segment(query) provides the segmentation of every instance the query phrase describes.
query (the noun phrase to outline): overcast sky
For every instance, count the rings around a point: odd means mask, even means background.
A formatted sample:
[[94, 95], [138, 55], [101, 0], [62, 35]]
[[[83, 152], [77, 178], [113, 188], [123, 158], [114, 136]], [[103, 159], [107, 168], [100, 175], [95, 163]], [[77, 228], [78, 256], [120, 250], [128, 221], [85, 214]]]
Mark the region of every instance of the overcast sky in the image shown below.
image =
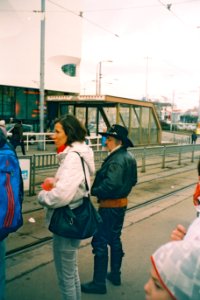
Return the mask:
[[[185, 109], [194, 107], [199, 105], [200, 85], [200, 0], [103, 0], [99, 1], [93, 0], [83, 0], [83, 41], [81, 74], [82, 88], [82, 94], [94, 94], [96, 91], [95, 85], [96, 75], [96, 69], [99, 62], [102, 61], [102, 94], [107, 94], [140, 99], [146, 95], [151, 99], [167, 99], [175, 104], [178, 108]], [[112, 62], [105, 62], [112, 59]]]

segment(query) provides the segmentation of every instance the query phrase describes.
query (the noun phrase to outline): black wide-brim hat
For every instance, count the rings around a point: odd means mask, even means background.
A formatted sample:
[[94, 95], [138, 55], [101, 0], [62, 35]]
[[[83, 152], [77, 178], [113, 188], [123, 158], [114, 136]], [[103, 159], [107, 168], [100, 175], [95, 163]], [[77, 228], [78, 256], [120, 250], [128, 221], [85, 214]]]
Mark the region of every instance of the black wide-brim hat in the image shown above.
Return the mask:
[[114, 124], [107, 130], [109, 131], [103, 132], [99, 132], [100, 135], [105, 136], [111, 136], [117, 139], [122, 141], [123, 146], [128, 147], [134, 147], [134, 145], [130, 139], [128, 137], [128, 130], [124, 127], [120, 125], [116, 124]]

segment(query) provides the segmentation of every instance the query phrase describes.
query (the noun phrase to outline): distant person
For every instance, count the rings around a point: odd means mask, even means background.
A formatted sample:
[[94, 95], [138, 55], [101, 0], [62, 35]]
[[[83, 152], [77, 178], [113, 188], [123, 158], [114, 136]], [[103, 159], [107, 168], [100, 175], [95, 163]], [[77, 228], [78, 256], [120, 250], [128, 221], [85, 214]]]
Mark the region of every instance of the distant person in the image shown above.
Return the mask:
[[17, 120], [17, 122], [14, 126], [10, 132], [12, 133], [11, 142], [11, 143], [13, 146], [15, 150], [17, 146], [21, 146], [21, 149], [24, 156], [25, 154], [25, 147], [23, 137], [23, 129], [22, 122], [21, 120]]
[[5, 121], [6, 120], [0, 120], [0, 128], [6, 137], [7, 137], [7, 132], [5, 124], [6, 126]]
[[14, 121], [13, 117], [10, 117], [9, 122], [11, 125]]
[[196, 144], [197, 139], [197, 135], [195, 131], [193, 131], [191, 137], [191, 142], [192, 144]]
[[[81, 285], [82, 292], [98, 294], [104, 294], [107, 292], [106, 283], [106, 277], [114, 285], [118, 286], [121, 285], [121, 266], [124, 253], [122, 245], [121, 236], [125, 215], [128, 203], [127, 197], [137, 182], [137, 167], [135, 158], [127, 151], [127, 147], [133, 147], [133, 144], [128, 137], [128, 132], [126, 128], [115, 123], [108, 131], [98, 133], [106, 137], [106, 144], [109, 154], [104, 161], [99, 171], [97, 171], [91, 191], [91, 195], [96, 196], [99, 204], [99, 213], [103, 220], [103, 222], [94, 236], [91, 243], [93, 248], [94, 260], [94, 266], [93, 281]], [[110, 246], [110, 260], [111, 272], [107, 275], [108, 261], [108, 246]]]
[[54, 128], [54, 119], [53, 121], [52, 119], [48, 121], [47, 130], [47, 132], [53, 132]]
[[152, 266], [151, 270], [151, 274], [150, 278], [144, 287], [146, 299], [151, 300], [200, 300], [200, 254], [199, 256], [200, 248], [200, 242], [195, 240], [182, 240], [180, 241], [173, 241], [166, 244], [160, 247], [151, 257]]
[[[107, 137], [103, 135], [102, 134], [101, 143], [102, 147], [102, 151], [106, 151], [107, 150], [106, 141]], [[107, 128], [104, 128], [103, 130], [104, 134], [107, 130]]]

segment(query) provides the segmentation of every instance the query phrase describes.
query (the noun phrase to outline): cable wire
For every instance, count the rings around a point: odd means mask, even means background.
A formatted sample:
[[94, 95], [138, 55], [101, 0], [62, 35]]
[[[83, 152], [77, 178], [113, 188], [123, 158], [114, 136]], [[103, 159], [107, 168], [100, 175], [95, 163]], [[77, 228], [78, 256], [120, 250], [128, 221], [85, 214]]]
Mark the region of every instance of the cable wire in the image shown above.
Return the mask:
[[111, 31], [110, 31], [102, 26], [92, 21], [85, 17], [84, 16], [82, 11], [81, 11], [77, 13], [71, 10], [67, 9], [67, 8], [60, 5], [51, 0], [49, 0], [47, 1], [53, 4], [58, 7], [62, 8], [62, 9], [75, 15], [78, 17], [81, 17], [82, 18], [89, 23], [107, 32], [112, 35], [114, 35], [114, 36], [119, 38], [119, 35]]

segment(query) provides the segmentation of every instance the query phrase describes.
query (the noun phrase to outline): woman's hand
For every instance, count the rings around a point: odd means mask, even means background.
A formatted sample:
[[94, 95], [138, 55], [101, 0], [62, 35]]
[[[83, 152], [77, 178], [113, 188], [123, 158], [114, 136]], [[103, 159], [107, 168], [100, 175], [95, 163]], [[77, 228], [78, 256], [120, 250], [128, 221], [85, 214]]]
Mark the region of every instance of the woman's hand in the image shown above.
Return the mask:
[[54, 186], [55, 182], [55, 178], [51, 177], [47, 177], [49, 178], [46, 178], [41, 186], [43, 190], [50, 191]]

